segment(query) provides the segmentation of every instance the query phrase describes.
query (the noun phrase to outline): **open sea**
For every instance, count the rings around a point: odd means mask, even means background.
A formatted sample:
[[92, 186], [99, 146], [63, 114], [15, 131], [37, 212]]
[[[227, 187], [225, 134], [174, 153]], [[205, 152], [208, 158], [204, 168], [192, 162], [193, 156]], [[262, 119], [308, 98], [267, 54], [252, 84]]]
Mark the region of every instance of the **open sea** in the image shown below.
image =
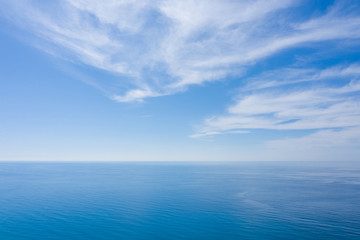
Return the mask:
[[312, 239], [321, 240], [360, 239], [360, 163], [283, 163], [279, 162], [207, 163], [192, 162], [162, 163], [77, 163], [1, 162], [0, 167], [0, 240], [25, 239], [122, 239], [126, 240], [151, 239], [157, 240], [174, 239], [218, 240], [243, 239], [277, 239]]

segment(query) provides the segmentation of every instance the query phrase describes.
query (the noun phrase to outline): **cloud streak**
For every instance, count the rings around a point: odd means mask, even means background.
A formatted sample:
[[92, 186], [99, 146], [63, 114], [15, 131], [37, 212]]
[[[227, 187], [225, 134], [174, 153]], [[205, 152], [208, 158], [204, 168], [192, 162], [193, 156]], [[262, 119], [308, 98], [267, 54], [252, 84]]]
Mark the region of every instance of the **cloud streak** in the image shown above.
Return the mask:
[[[92, 0], [40, 1], [15, 0], [11, 1], [1, 0], [3, 15], [37, 37], [38, 46], [57, 55], [78, 63], [83, 63], [116, 75], [119, 82], [127, 82], [120, 88], [110, 91], [106, 94], [118, 102], [140, 101], [148, 97], [154, 97], [172, 94], [186, 90], [188, 86], [201, 84], [211, 81], [217, 81], [232, 75], [244, 75], [249, 66], [282, 50], [311, 43], [342, 39], [359, 39], [360, 19], [357, 15], [340, 5], [335, 5], [323, 14], [316, 17], [308, 17], [300, 21], [292, 19], [287, 13], [297, 5], [296, 1], [285, 0], [255, 1], [222, 1], [218, 0], [208, 1], [170, 1], [162, 0], [148, 1], [112, 0], [100, 2]], [[107, 81], [100, 81], [106, 87]]]
[[273, 160], [308, 160], [317, 161], [321, 160], [332, 161], [338, 161], [357, 160], [360, 153], [360, 127], [351, 127], [340, 129], [332, 129], [320, 130], [314, 133], [306, 135], [302, 137], [294, 138], [295, 137], [275, 140], [267, 142], [266, 147], [267, 156], [262, 156], [264, 159], [269, 158]]
[[279, 139], [275, 137], [271, 140], [267, 140], [262, 146], [262, 150], [251, 155], [257, 159], [266, 160], [322, 160], [356, 159], [359, 155], [360, 137], [359, 133], [360, 127], [360, 70], [358, 62], [348, 65], [339, 65], [323, 69], [289, 68], [278, 69], [266, 72], [250, 79], [245, 87], [239, 89], [232, 105], [228, 107], [224, 114], [207, 118], [190, 138], [206, 138], [230, 132], [246, 133], [250, 134], [259, 129], [285, 132], [291, 130], [305, 135], [298, 137], [283, 137]]
[[[208, 135], [212, 132], [257, 129], [286, 130], [296, 130], [315, 129], [336, 128], [360, 126], [360, 80], [342, 80], [347, 83], [337, 87], [315, 87], [298, 90], [299, 86], [285, 90], [276, 88], [269, 88], [243, 96], [244, 93], [237, 97], [234, 104], [227, 109], [227, 113], [223, 115], [211, 117], [205, 120], [203, 125], [198, 131], [197, 136]], [[345, 68], [337, 67], [321, 71], [319, 74], [312, 70], [304, 70], [300, 71], [306, 76], [306, 81], [310, 79], [327, 78], [349, 74], [356, 64]], [[291, 72], [285, 72], [284, 76], [293, 75]], [[272, 86], [277, 86], [276, 81], [272, 81]], [[314, 72], [314, 75], [309, 75], [308, 72]], [[357, 78], [360, 74], [356, 72]], [[296, 79], [297, 82], [302, 80]]]

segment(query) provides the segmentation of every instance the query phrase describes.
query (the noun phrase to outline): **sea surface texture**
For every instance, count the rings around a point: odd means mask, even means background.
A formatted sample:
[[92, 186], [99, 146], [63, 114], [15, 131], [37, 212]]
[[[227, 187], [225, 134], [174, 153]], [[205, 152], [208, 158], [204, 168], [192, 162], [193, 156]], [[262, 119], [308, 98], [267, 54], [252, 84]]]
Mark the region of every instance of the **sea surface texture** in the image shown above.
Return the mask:
[[329, 163], [8, 163], [2, 162], [0, 166], [0, 240], [23, 239], [121, 239], [127, 240], [140, 239], [194, 239], [199, 240], [262, 239], [329, 239], [360, 239], [360, 166], [355, 164]]

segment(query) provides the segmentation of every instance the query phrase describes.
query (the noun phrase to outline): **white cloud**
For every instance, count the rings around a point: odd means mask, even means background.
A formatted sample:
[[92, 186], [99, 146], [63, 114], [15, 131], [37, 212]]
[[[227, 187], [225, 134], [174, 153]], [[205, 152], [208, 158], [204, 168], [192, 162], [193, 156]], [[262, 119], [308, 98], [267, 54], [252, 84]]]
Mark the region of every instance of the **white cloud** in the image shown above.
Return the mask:
[[194, 134], [189, 137], [193, 138], [197, 138], [201, 137], [212, 136], [222, 134], [239, 134], [250, 133], [249, 131], [239, 130], [231, 130], [229, 131], [210, 131], [202, 132], [195, 134]]
[[125, 95], [121, 96], [117, 95], [113, 96], [113, 98], [115, 101], [122, 102], [128, 102], [136, 100], [141, 100], [146, 97], [155, 97], [160, 95], [154, 92], [149, 89], [135, 89], [127, 92]]
[[[360, 17], [342, 10], [343, 6], [337, 5], [330, 9], [327, 14], [300, 22], [296, 22], [285, 14], [287, 10], [300, 2], [287, 0], [272, 0], [268, 1], [252, 0], [245, 1], [195, 0], [156, 0], [152, 1], [110, 0], [106, 1], [84, 0], [50, 1], [0, 0], [2, 5], [2, 14], [41, 39], [44, 44], [38, 43], [45, 50], [74, 61], [84, 63], [118, 75], [119, 81], [128, 81], [132, 87], [119, 89], [115, 92], [108, 93], [114, 100], [123, 102], [141, 100], [147, 97], [163, 96], [185, 90], [187, 86], [222, 79], [230, 75], [243, 73], [249, 65], [284, 49], [307, 43], [341, 39], [358, 39], [360, 35]], [[102, 84], [109, 84], [105, 79]]]
[[288, 85], [292, 85], [304, 83], [309, 82], [323, 81], [327, 81], [335, 79], [343, 78], [347, 79], [353, 77], [360, 77], [360, 63], [355, 63], [347, 66], [343, 65], [334, 66], [324, 69], [310, 68], [312, 69], [304, 68], [282, 68], [270, 71], [267, 71], [254, 77], [246, 79], [246, 85], [239, 90], [243, 91], [258, 90], [262, 89], [282, 87]]
[[[326, 87], [320, 86], [302, 89], [287, 89], [285, 92], [283, 88], [272, 88], [251, 93], [244, 96], [244, 91], [239, 95], [234, 104], [227, 109], [227, 113], [206, 119], [195, 135], [199, 137], [209, 135], [213, 132], [219, 133], [224, 132], [238, 130], [260, 129], [283, 130], [298, 130], [315, 129], [338, 128], [360, 126], [360, 81], [356, 80], [348, 80], [342, 79], [345, 83], [341, 86]], [[302, 70], [308, 79], [315, 79], [320, 76], [324, 77], [324, 72], [331, 73], [326, 75], [327, 77], [353, 75], [357, 65], [350, 65], [352, 66], [340, 68], [336, 67], [322, 71], [319, 74], [314, 72], [315, 75], [309, 75], [307, 70]], [[286, 71], [285, 76], [293, 76]], [[334, 72], [336, 68], [339, 72]]]
[[306, 134], [301, 137], [284, 137], [274, 140], [264, 141], [260, 152], [252, 152], [248, 157], [249, 159], [266, 160], [296, 160], [300, 161], [307, 160], [356, 160], [360, 154], [360, 67], [358, 62], [348, 65], [341, 64], [323, 69], [315, 68], [282, 68], [264, 72], [254, 77], [243, 79], [246, 83], [244, 87], [238, 89], [238, 93], [232, 105], [228, 107], [224, 114], [207, 118], [191, 137], [199, 138], [222, 134], [232, 131], [252, 131], [256, 129], [275, 130], [286, 135], [286, 130], [297, 130], [299, 134]]

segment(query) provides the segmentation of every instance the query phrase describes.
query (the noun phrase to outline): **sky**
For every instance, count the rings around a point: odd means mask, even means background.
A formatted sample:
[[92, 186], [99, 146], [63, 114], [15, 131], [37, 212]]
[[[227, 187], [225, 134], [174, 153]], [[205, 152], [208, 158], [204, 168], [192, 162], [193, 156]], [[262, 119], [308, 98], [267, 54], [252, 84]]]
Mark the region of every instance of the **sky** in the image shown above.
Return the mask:
[[360, 2], [347, 0], [242, 0], [108, 0], [104, 1], [90, 0], [0, 0], [0, 160], [5, 161], [315, 161], [358, 161], [360, 154]]

